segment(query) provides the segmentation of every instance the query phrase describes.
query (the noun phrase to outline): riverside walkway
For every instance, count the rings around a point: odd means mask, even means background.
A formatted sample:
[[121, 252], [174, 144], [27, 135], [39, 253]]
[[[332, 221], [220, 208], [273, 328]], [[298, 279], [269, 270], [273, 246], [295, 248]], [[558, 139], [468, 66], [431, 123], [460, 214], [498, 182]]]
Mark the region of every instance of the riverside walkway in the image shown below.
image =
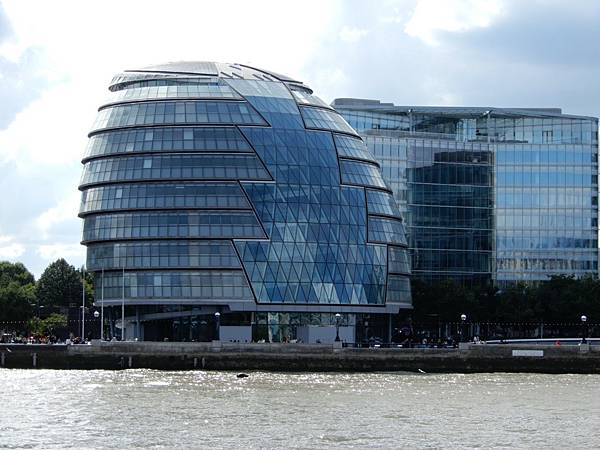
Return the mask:
[[168, 342], [110, 342], [92, 341], [92, 345], [64, 345], [0, 344], [0, 367], [9, 368], [82, 369], [97, 369], [118, 370], [132, 368], [144, 368], [162, 370], [210, 370], [312, 372], [330, 371], [351, 372], [397, 371], [443, 373], [506, 372], [568, 373], [600, 373], [600, 346], [586, 344], [566, 346], [526, 344], [461, 344], [458, 349], [434, 348], [360, 348], [342, 347], [340, 343], [326, 344], [231, 343], [218, 341], [203, 343]]

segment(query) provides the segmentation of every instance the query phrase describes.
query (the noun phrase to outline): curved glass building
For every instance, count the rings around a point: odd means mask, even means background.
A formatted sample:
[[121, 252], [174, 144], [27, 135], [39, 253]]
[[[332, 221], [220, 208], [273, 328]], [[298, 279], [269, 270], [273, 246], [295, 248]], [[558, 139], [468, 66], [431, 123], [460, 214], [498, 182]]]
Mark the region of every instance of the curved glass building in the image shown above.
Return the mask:
[[112, 79], [108, 100], [100, 108], [83, 161], [81, 216], [84, 221], [83, 244], [87, 246], [87, 266], [96, 276], [96, 304], [107, 306], [112, 330], [124, 304], [126, 312], [126, 337], [153, 340], [280, 340], [333, 341], [337, 325], [342, 339], [350, 342], [371, 337], [389, 338], [397, 312], [411, 307], [407, 245], [402, 217], [389, 187], [383, 179], [379, 165], [354, 129], [333, 109], [317, 97], [305, 84], [286, 76], [241, 65], [200, 62], [182, 62], [123, 72]]

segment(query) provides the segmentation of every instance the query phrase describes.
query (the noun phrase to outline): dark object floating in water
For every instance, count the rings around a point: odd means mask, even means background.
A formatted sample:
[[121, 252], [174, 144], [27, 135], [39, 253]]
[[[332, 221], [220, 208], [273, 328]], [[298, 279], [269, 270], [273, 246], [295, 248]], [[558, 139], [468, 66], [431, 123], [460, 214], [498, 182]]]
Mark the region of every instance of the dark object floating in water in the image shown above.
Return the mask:
[[237, 373], [237, 378], [245, 378], [249, 377], [249, 375], [244, 373], [239, 373], [238, 375]]

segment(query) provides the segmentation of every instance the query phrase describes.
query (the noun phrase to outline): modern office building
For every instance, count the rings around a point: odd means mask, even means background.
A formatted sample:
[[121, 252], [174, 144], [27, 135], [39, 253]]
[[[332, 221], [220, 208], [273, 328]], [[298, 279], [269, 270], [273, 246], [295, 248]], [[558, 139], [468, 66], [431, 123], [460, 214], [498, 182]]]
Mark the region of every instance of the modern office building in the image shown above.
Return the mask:
[[598, 273], [598, 122], [596, 118], [562, 114], [561, 109], [519, 109], [505, 108], [397, 106], [372, 100], [337, 99], [332, 104], [361, 135], [371, 152], [381, 164], [384, 178], [393, 190], [406, 221], [412, 260], [413, 277], [431, 280], [450, 278], [466, 283], [493, 282], [500, 287], [517, 282], [536, 282], [558, 274], [581, 276]]
[[83, 244], [87, 246], [87, 268], [96, 275], [96, 306], [105, 306], [113, 334], [125, 307], [125, 337], [152, 340], [273, 340], [301, 339], [305, 342], [333, 340], [337, 327], [342, 340], [353, 342], [374, 336], [388, 338], [397, 312], [411, 308], [407, 243], [399, 209], [377, 163], [359, 136], [337, 112], [313, 94], [305, 84], [286, 76], [241, 65], [203, 62], [181, 62], [122, 72], [111, 81], [109, 98], [100, 108], [83, 161], [81, 216], [84, 221]]

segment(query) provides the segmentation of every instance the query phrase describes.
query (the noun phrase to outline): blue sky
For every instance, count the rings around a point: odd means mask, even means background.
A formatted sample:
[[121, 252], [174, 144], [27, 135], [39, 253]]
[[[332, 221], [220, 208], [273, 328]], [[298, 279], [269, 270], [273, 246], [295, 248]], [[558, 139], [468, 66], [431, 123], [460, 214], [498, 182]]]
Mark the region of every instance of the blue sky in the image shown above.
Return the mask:
[[0, 1], [0, 260], [23, 261], [38, 277], [50, 261], [62, 256], [76, 266], [83, 264], [85, 251], [79, 243], [82, 225], [78, 218], [80, 163], [89, 130], [112, 75], [124, 69], [176, 60], [212, 60], [251, 64], [302, 79], [328, 102], [337, 97], [373, 98], [398, 104], [562, 107], [564, 112], [597, 116], [600, 112], [600, 2], [589, 0], [469, 0], [289, 1], [167, 2], [149, 1]]

